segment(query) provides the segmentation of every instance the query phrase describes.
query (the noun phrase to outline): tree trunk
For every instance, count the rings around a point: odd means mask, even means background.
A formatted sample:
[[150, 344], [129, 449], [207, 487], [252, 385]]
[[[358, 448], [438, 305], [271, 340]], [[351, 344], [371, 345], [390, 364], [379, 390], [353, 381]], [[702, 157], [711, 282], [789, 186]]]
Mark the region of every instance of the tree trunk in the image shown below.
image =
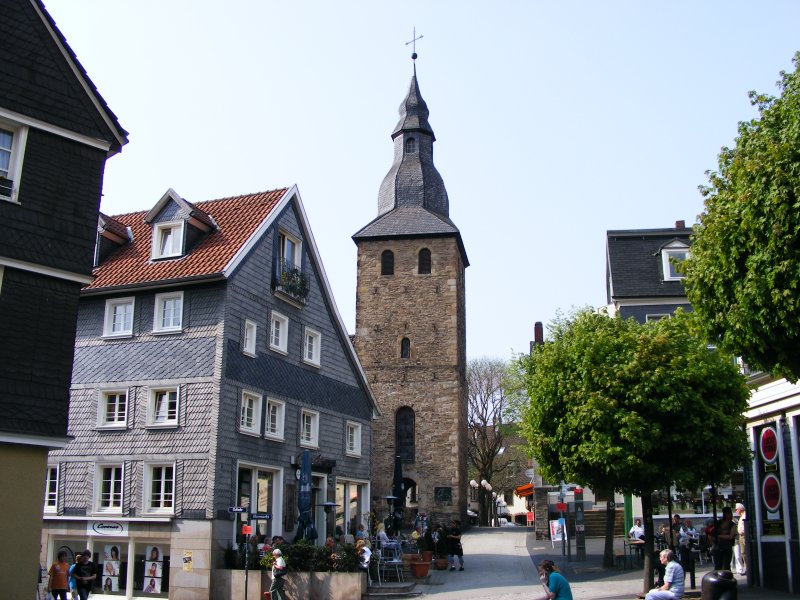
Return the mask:
[[652, 497], [651, 493], [646, 493], [641, 496], [641, 500], [643, 512], [643, 523], [645, 535], [645, 541], [643, 551], [644, 572], [643, 575], [643, 593], [646, 593], [653, 588], [653, 574], [655, 565], [653, 561], [654, 547], [654, 534], [652, 508]]
[[603, 567], [610, 568], [614, 567], [614, 538], [615, 516], [615, 503], [613, 499], [607, 501], [606, 516], [605, 542], [603, 560]]
[[485, 489], [481, 486], [479, 489], [479, 524], [482, 526], [488, 526], [487, 503], [487, 493]]

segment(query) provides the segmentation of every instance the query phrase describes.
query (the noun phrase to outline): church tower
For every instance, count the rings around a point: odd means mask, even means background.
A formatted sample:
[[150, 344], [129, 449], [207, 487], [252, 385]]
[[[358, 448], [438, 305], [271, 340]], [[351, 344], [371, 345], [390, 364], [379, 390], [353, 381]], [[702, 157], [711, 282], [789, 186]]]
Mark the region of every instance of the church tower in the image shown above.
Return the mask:
[[404, 487], [398, 506], [405, 506], [405, 521], [412, 519], [416, 508], [437, 521], [465, 518], [469, 485], [467, 481], [467, 419], [465, 308], [465, 271], [468, 261], [459, 230], [449, 218], [449, 202], [444, 183], [433, 162], [434, 133], [429, 123], [429, 110], [421, 95], [415, 67], [407, 96], [399, 107], [400, 118], [391, 135], [394, 146], [394, 161], [379, 189], [377, 217], [353, 236], [358, 249], [355, 347], [382, 414], [372, 427], [372, 506], [379, 518], [386, 516], [389, 507], [383, 497], [392, 495], [395, 456], [401, 457]]

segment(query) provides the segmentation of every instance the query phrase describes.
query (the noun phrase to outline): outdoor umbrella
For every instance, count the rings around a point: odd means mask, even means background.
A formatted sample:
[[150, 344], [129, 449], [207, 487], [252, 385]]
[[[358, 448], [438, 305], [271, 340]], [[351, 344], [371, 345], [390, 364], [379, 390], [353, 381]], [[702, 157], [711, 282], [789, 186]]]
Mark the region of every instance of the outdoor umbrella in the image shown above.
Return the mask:
[[304, 450], [301, 461], [300, 474], [300, 485], [298, 497], [298, 508], [299, 512], [297, 532], [294, 541], [305, 539], [312, 541], [317, 538], [317, 534], [313, 524], [311, 512], [311, 484], [312, 480], [311, 467], [311, 458], [308, 450]]
[[403, 510], [405, 506], [405, 492], [402, 471], [402, 461], [400, 455], [396, 455], [395, 459], [392, 490], [392, 495], [398, 498], [392, 502], [392, 527], [393, 531], [398, 532], [402, 525]]

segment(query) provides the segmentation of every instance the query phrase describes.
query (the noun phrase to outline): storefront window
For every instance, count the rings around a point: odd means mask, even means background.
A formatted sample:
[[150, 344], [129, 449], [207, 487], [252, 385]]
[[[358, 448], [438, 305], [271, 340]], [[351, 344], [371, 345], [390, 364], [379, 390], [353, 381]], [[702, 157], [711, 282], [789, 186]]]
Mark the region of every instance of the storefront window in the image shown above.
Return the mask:
[[[239, 471], [237, 489], [237, 500], [240, 506], [250, 506], [250, 512], [263, 512], [271, 514], [275, 513], [273, 505], [275, 472], [256, 468], [240, 467]], [[270, 540], [273, 535], [272, 520], [258, 520], [250, 522], [253, 528], [253, 534], [259, 536], [259, 541]], [[237, 543], [243, 543], [244, 539], [239, 532], [239, 527], [237, 527]], [[248, 515], [241, 513], [240, 518], [245, 519]]]
[[95, 545], [96, 566], [98, 570], [98, 575], [96, 581], [95, 590], [104, 594], [125, 596], [128, 563], [127, 548], [127, 543], [113, 542], [105, 542], [100, 545]]
[[135, 593], [152, 597], [167, 598], [169, 589], [169, 580], [170, 548], [168, 544], [136, 543], [135, 548], [133, 585]]

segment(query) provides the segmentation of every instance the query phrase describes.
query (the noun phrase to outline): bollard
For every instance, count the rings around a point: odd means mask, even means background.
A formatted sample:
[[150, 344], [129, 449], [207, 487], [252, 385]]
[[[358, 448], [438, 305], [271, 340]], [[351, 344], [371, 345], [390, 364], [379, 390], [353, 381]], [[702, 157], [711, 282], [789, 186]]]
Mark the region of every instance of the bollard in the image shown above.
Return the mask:
[[701, 585], [701, 600], [738, 600], [738, 584], [731, 571], [711, 571], [703, 577]]

